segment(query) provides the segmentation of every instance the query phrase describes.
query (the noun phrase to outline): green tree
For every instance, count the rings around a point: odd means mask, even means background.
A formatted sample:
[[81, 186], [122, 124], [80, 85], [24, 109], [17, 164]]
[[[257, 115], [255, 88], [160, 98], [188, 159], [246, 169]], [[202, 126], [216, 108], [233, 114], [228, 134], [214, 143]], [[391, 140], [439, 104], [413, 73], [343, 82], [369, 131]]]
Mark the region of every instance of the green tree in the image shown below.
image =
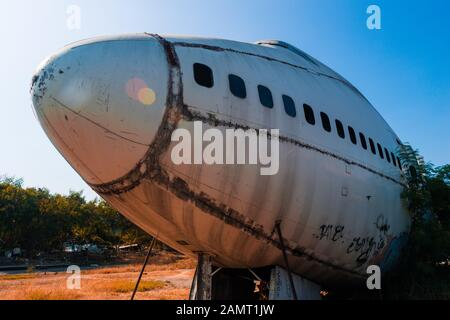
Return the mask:
[[450, 230], [449, 226], [450, 210], [450, 165], [436, 167], [429, 163], [425, 163], [417, 151], [406, 145], [399, 154], [406, 171], [408, 185], [401, 196], [407, 201], [412, 218], [412, 224], [407, 247], [403, 258], [397, 272], [385, 281], [386, 285], [385, 296], [389, 298], [414, 299], [450, 299], [450, 270], [449, 266], [450, 248]]
[[68, 195], [50, 194], [47, 189], [24, 188], [22, 179], [3, 177], [0, 181], [0, 251], [7, 250], [17, 247], [23, 248], [30, 257], [39, 252], [50, 252], [54, 250], [62, 250], [65, 242], [73, 242], [79, 244], [94, 244], [111, 246], [134, 243], [146, 243], [150, 241], [151, 237], [131, 223], [105, 202], [96, 200], [87, 202], [81, 192], [72, 192]]

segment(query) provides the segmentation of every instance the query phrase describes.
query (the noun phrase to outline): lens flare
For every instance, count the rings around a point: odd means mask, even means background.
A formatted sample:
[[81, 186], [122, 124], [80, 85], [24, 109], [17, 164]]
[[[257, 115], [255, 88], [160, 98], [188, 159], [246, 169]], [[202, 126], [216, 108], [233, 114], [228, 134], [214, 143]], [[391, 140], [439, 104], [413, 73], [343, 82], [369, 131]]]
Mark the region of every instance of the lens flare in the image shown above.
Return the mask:
[[156, 98], [156, 96], [153, 90], [147, 87], [140, 90], [139, 89], [138, 97], [140, 102], [145, 105], [151, 105], [155, 102]]
[[139, 102], [145, 105], [151, 105], [155, 103], [156, 99], [156, 94], [146, 83], [143, 79], [136, 77], [129, 80], [126, 85], [126, 91], [128, 96], [134, 100]]

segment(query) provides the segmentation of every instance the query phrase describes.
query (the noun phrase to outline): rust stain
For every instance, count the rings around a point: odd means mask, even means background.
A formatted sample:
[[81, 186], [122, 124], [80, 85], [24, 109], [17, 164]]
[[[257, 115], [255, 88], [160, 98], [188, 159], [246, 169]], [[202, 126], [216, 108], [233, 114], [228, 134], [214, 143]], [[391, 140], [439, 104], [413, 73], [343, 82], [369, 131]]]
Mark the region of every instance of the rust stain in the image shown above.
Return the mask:
[[42, 70], [37, 74], [34, 75], [32, 79], [31, 84], [30, 92], [34, 92], [33, 95], [35, 99], [35, 101], [38, 106], [41, 104], [43, 97], [44, 97], [47, 90], [47, 82], [50, 80], [54, 80], [55, 76], [55, 74], [54, 76], [55, 71], [54, 67], [50, 66], [50, 67]]

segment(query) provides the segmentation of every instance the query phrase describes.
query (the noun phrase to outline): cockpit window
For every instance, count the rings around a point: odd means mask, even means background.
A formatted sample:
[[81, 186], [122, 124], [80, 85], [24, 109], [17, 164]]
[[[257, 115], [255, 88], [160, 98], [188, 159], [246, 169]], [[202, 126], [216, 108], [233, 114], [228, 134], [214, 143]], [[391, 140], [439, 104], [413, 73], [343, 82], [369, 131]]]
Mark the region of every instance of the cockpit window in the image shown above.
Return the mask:
[[229, 80], [229, 85], [231, 93], [235, 96], [242, 99], [245, 99], [247, 95], [246, 92], [246, 88], [244, 80], [238, 76], [233, 74], [229, 74], [228, 78]]
[[212, 88], [214, 84], [213, 75], [211, 68], [206, 65], [199, 63], [194, 63], [193, 67], [194, 77], [195, 80], [198, 85], [209, 88]]

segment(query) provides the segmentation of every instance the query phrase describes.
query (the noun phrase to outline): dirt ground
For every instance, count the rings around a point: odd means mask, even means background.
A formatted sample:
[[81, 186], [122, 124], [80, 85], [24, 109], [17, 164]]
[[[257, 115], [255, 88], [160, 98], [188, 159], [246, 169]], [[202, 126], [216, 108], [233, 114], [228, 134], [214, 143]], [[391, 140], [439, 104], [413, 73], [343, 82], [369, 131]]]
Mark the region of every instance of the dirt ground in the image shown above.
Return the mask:
[[[81, 271], [81, 289], [67, 289], [67, 280], [71, 275], [65, 272], [31, 272], [19, 274], [12, 274], [0, 275], [0, 300], [126, 300], [130, 298], [141, 268], [141, 264], [131, 264], [122, 266], [102, 267]], [[195, 261], [189, 258], [170, 256], [165, 255], [151, 258], [143, 276], [134, 300], [179, 300], [188, 299], [189, 291], [195, 269]]]

